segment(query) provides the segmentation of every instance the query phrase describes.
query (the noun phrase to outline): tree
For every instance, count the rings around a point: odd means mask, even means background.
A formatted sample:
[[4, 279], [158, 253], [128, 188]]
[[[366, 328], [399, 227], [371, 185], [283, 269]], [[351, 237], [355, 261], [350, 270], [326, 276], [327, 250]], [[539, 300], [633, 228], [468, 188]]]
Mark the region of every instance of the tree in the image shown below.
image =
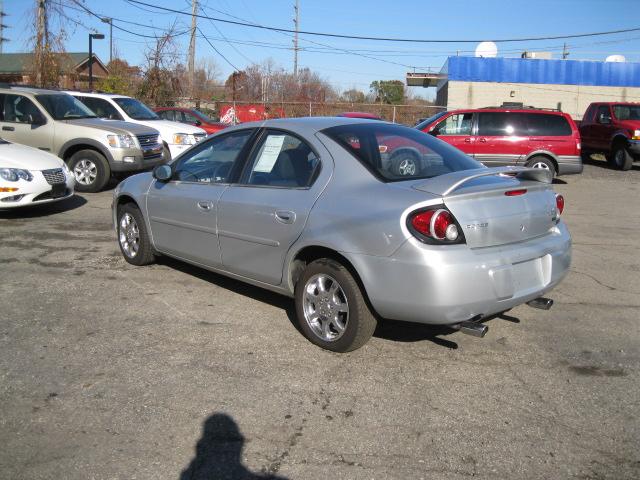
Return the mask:
[[397, 80], [380, 80], [378, 81], [373, 81], [370, 86], [371, 91], [375, 96], [377, 102], [389, 104], [399, 104], [403, 103], [405, 96], [405, 91], [404, 82]]
[[157, 39], [154, 44], [148, 46], [145, 52], [146, 63], [142, 80], [137, 91], [137, 96], [153, 105], [171, 105], [182, 92], [179, 73], [177, 71], [179, 53], [174, 41], [175, 33], [175, 23], [166, 33]]
[[131, 66], [124, 60], [115, 57], [107, 66], [109, 73], [107, 77], [99, 82], [98, 89], [108, 93], [115, 93], [130, 96], [135, 94], [137, 87], [141, 80], [141, 71], [139, 67], [135, 66]]
[[343, 92], [341, 96], [341, 101], [352, 103], [366, 103], [366, 98], [365, 94], [361, 91], [354, 88], [355, 89], [350, 89]]

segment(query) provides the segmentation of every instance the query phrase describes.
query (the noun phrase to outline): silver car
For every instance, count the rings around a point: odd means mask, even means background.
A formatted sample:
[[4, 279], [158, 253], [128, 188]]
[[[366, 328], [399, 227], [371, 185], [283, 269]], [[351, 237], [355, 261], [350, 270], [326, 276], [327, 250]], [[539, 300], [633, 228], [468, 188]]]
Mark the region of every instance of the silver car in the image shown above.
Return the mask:
[[[384, 122], [345, 118], [301, 118], [242, 124], [225, 130], [190, 148], [168, 165], [126, 179], [114, 190], [113, 215], [120, 248], [126, 260], [133, 265], [149, 264], [160, 253], [294, 298], [299, 326], [312, 343], [340, 353], [360, 348], [373, 335], [379, 317], [448, 326], [480, 336], [487, 330], [480, 320], [527, 302], [534, 307], [549, 308], [552, 301], [541, 297], [560, 282], [570, 268], [571, 236], [560, 218], [565, 200], [551, 189], [551, 178], [545, 170], [514, 167], [487, 168], [442, 141], [413, 129]], [[409, 175], [397, 171], [395, 159], [408, 149], [421, 155], [419, 166]]]

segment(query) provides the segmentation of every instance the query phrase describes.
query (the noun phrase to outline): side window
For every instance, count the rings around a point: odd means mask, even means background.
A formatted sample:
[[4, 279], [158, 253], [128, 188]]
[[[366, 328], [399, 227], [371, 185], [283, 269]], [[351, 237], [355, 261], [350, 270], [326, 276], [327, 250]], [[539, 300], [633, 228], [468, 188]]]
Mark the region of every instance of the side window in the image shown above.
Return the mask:
[[593, 120], [593, 113], [595, 109], [596, 108], [592, 105], [590, 105], [585, 113], [583, 117], [583, 122], [587, 123], [588, 122], [592, 122]]
[[195, 124], [199, 122], [199, 120], [193, 115], [187, 112], [182, 112], [182, 114], [184, 118], [184, 122], [191, 124]]
[[108, 101], [103, 99], [91, 97], [76, 97], [81, 101], [100, 118], [106, 119], [117, 120], [122, 120], [122, 116], [118, 112]]
[[42, 114], [32, 101], [25, 97], [20, 95], [6, 94], [2, 96], [2, 120], [8, 122], [22, 123], [29, 124], [35, 123], [35, 119], [42, 117]]
[[178, 118], [175, 118], [175, 114], [176, 112], [172, 110], [162, 110], [164, 111], [157, 112], [160, 117], [171, 121], [179, 121], [180, 119], [178, 115]]
[[255, 130], [243, 130], [235, 132], [206, 141], [194, 148], [179, 159], [174, 172], [174, 179], [181, 181], [205, 183], [227, 183], [234, 164], [240, 158], [238, 157]]
[[571, 128], [565, 117], [561, 115], [539, 114], [528, 114], [527, 119], [529, 130], [529, 134], [533, 136], [571, 136], [572, 132]]
[[522, 115], [514, 113], [500, 112], [479, 112], [478, 131], [478, 136], [518, 136], [527, 135], [526, 129], [524, 124]]
[[435, 129], [438, 135], [471, 135], [472, 127], [472, 113], [466, 113], [462, 114], [455, 114], [448, 117], [436, 125]]
[[598, 107], [598, 108], [595, 121], [600, 124], [607, 124], [611, 123], [611, 117], [610, 110], [608, 105], [602, 105]]
[[242, 183], [253, 185], [260, 185], [278, 187], [301, 188], [308, 187], [313, 181], [320, 164], [319, 159], [308, 145], [297, 137], [283, 132], [269, 131], [262, 139], [255, 154], [250, 163], [250, 167]]

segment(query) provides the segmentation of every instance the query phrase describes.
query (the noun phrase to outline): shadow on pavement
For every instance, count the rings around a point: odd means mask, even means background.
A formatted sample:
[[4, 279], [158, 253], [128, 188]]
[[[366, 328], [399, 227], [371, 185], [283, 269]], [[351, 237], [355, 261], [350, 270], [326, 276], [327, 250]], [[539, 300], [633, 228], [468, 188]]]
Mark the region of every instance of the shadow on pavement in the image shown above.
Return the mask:
[[[607, 161], [603, 155], [596, 155], [595, 159], [593, 155], [588, 158], [583, 157], [583, 164], [590, 165], [605, 169], [611, 170], [615, 170], [620, 171], [619, 169]], [[640, 170], [640, 166], [637, 162], [632, 165], [631, 170]]]
[[225, 414], [219, 413], [214, 413], [204, 422], [202, 435], [196, 446], [195, 456], [180, 476], [180, 480], [286, 480], [286, 478], [267, 473], [253, 473], [242, 464], [242, 451], [245, 440], [233, 418]]
[[83, 197], [77, 194], [67, 199], [56, 202], [44, 204], [23, 207], [5, 210], [0, 210], [0, 219], [9, 219], [32, 218], [46, 217], [52, 215], [69, 211], [76, 209], [86, 204], [87, 200]]

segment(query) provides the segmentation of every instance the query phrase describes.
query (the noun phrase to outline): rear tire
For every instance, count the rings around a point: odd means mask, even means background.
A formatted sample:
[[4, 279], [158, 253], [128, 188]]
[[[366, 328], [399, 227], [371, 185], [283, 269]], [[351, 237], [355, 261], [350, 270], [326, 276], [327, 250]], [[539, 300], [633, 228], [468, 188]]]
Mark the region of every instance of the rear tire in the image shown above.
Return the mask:
[[146, 265], [155, 262], [155, 253], [151, 244], [150, 240], [142, 214], [137, 206], [132, 203], [127, 203], [119, 207], [117, 213], [117, 230], [118, 242], [121, 252], [128, 263], [138, 266]]
[[69, 158], [68, 163], [69, 168], [74, 175], [76, 180], [76, 191], [95, 193], [102, 190], [110, 179], [111, 175], [111, 171], [108, 163], [105, 157], [100, 153], [94, 150], [87, 149], [76, 152]]
[[614, 146], [613, 150], [612, 155], [613, 164], [617, 169], [625, 171], [629, 170], [632, 166], [633, 162], [633, 158], [631, 154], [627, 151], [626, 145], [620, 142]]
[[399, 176], [413, 176], [419, 173], [419, 159], [412, 153], [404, 152], [392, 157], [391, 162], [392, 174]]
[[329, 258], [322, 258], [309, 263], [295, 285], [295, 301], [298, 324], [305, 336], [313, 343], [325, 349], [336, 352], [348, 352], [358, 349], [368, 341], [375, 331], [377, 321], [366, 300], [362, 290], [353, 276], [341, 263]]
[[534, 156], [528, 161], [526, 165], [527, 167], [545, 169], [550, 171], [552, 175], [553, 179], [557, 174], [556, 168], [553, 162], [549, 158], [542, 156]]

